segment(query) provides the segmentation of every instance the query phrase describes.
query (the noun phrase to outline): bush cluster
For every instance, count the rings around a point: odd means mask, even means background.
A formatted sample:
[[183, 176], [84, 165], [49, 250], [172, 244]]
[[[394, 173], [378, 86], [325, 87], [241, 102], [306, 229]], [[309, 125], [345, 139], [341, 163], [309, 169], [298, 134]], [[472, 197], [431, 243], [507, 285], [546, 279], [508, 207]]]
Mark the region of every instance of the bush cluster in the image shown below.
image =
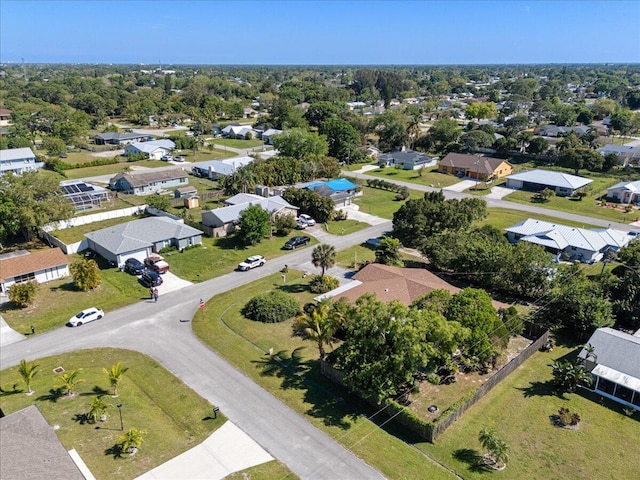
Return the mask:
[[406, 200], [409, 196], [410, 193], [408, 187], [400, 186], [382, 179], [370, 179], [366, 181], [368, 187], [384, 190], [395, 192], [397, 193], [396, 198], [398, 200]]
[[266, 323], [276, 323], [284, 321], [298, 314], [300, 307], [299, 303], [292, 297], [281, 291], [275, 291], [258, 295], [249, 300], [242, 310], [242, 314], [249, 319]]
[[331, 291], [339, 286], [339, 282], [336, 278], [325, 275], [316, 275], [311, 279], [310, 284], [310, 288], [311, 292], [316, 293], [325, 293]]

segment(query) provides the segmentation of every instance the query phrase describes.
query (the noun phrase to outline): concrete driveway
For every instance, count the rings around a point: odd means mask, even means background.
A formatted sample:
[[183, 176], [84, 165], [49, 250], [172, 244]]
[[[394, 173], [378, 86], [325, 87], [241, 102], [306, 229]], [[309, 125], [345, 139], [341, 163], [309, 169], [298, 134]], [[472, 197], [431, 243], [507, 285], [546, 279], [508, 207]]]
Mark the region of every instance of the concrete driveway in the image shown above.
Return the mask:
[[463, 180], [461, 181], [448, 187], [444, 187], [443, 190], [448, 191], [462, 192], [467, 189], [476, 185], [476, 181], [474, 180]]
[[195, 447], [140, 476], [135, 480], [174, 480], [178, 479], [201, 480], [220, 480], [233, 473], [273, 460], [272, 456], [268, 453], [233, 423], [228, 421], [203, 442]]
[[501, 199], [506, 196], [514, 192], [516, 190], [512, 189], [503, 187], [499, 187], [495, 186], [497, 187], [492, 187], [490, 193], [484, 196], [485, 199]]

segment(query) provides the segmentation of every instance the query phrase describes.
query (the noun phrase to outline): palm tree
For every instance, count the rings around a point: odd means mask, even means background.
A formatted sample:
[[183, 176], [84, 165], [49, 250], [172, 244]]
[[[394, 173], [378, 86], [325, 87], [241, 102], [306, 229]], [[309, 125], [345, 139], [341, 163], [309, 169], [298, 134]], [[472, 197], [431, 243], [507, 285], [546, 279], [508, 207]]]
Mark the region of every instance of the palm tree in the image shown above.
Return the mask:
[[595, 351], [595, 347], [589, 343], [584, 346], [586, 353], [585, 360], [587, 360], [591, 357], [595, 363], [596, 362], [598, 357]]
[[307, 339], [317, 342], [320, 359], [324, 359], [325, 355], [324, 344], [332, 346], [332, 342], [337, 326], [331, 313], [331, 307], [332, 305], [330, 300], [323, 300], [315, 306], [315, 308], [309, 313], [302, 313], [294, 320], [293, 330], [294, 334], [301, 334]]
[[314, 248], [312, 252], [312, 262], [315, 267], [319, 267], [322, 271], [321, 276], [324, 276], [327, 269], [333, 267], [335, 264], [336, 252], [334, 247], [330, 245], [325, 244], [321, 244]]
[[110, 384], [114, 389], [114, 393], [113, 396], [116, 397], [118, 396], [118, 387], [123, 374], [128, 370], [128, 367], [123, 367], [121, 361], [112, 366], [110, 370], [103, 368], [103, 372], [108, 376]]
[[27, 388], [27, 395], [31, 395], [33, 393], [31, 389], [31, 382], [38, 372], [37, 370], [39, 365], [32, 362], [28, 362], [24, 359], [20, 361], [19, 371], [18, 371]]
[[554, 383], [563, 389], [569, 392], [573, 392], [578, 385], [582, 383], [588, 385], [592, 385], [593, 380], [590, 373], [585, 370], [579, 362], [561, 361], [555, 360], [552, 367], [553, 371]]
[[120, 446], [121, 451], [127, 453], [135, 453], [142, 443], [143, 441], [143, 437], [146, 433], [146, 431], [137, 429], [135, 428], [131, 428], [123, 435], [117, 439], [116, 444]]
[[491, 460], [494, 465], [498, 468], [501, 469], [505, 467], [508, 460], [508, 447], [505, 441], [497, 437], [496, 432], [491, 429], [485, 428], [480, 431], [478, 438], [482, 446], [486, 451], [486, 457]]
[[102, 420], [103, 417], [106, 417], [106, 409], [110, 406], [99, 396], [94, 396], [91, 402], [86, 405], [89, 407], [89, 412], [87, 413], [87, 417], [91, 423], [95, 423], [99, 420]]
[[80, 379], [79, 376], [83, 369], [76, 369], [62, 374], [58, 386], [65, 390], [68, 397], [72, 397], [74, 387], [86, 380]]

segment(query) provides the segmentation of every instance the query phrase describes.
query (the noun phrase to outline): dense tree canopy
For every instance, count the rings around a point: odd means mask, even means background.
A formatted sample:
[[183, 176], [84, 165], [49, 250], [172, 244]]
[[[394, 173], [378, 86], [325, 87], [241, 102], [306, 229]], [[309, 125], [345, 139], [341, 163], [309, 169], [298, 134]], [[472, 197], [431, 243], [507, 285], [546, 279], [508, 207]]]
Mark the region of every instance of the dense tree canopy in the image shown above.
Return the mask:
[[45, 175], [39, 172], [29, 172], [17, 177], [10, 173], [0, 176], [0, 242], [20, 233], [27, 240], [41, 227], [50, 222], [71, 218], [74, 212], [72, 204], [65, 198], [57, 180], [53, 177]]

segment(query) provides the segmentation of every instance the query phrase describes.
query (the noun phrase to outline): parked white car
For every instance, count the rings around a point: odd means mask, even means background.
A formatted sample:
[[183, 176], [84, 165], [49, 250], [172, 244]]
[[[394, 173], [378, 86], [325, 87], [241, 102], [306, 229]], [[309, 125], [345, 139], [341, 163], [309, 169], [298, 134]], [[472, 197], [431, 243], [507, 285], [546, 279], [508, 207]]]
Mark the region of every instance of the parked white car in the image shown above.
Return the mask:
[[258, 267], [262, 267], [266, 262], [265, 258], [260, 255], [256, 255], [247, 258], [242, 262], [238, 265], [238, 271], [247, 271], [254, 268]]
[[317, 223], [316, 222], [313, 218], [306, 214], [302, 214], [298, 216], [298, 218], [305, 222], [308, 226], [313, 226]]
[[89, 322], [103, 318], [104, 314], [103, 310], [99, 308], [95, 307], [91, 307], [80, 312], [73, 317], [70, 318], [67, 325], [72, 327], [79, 326]]

